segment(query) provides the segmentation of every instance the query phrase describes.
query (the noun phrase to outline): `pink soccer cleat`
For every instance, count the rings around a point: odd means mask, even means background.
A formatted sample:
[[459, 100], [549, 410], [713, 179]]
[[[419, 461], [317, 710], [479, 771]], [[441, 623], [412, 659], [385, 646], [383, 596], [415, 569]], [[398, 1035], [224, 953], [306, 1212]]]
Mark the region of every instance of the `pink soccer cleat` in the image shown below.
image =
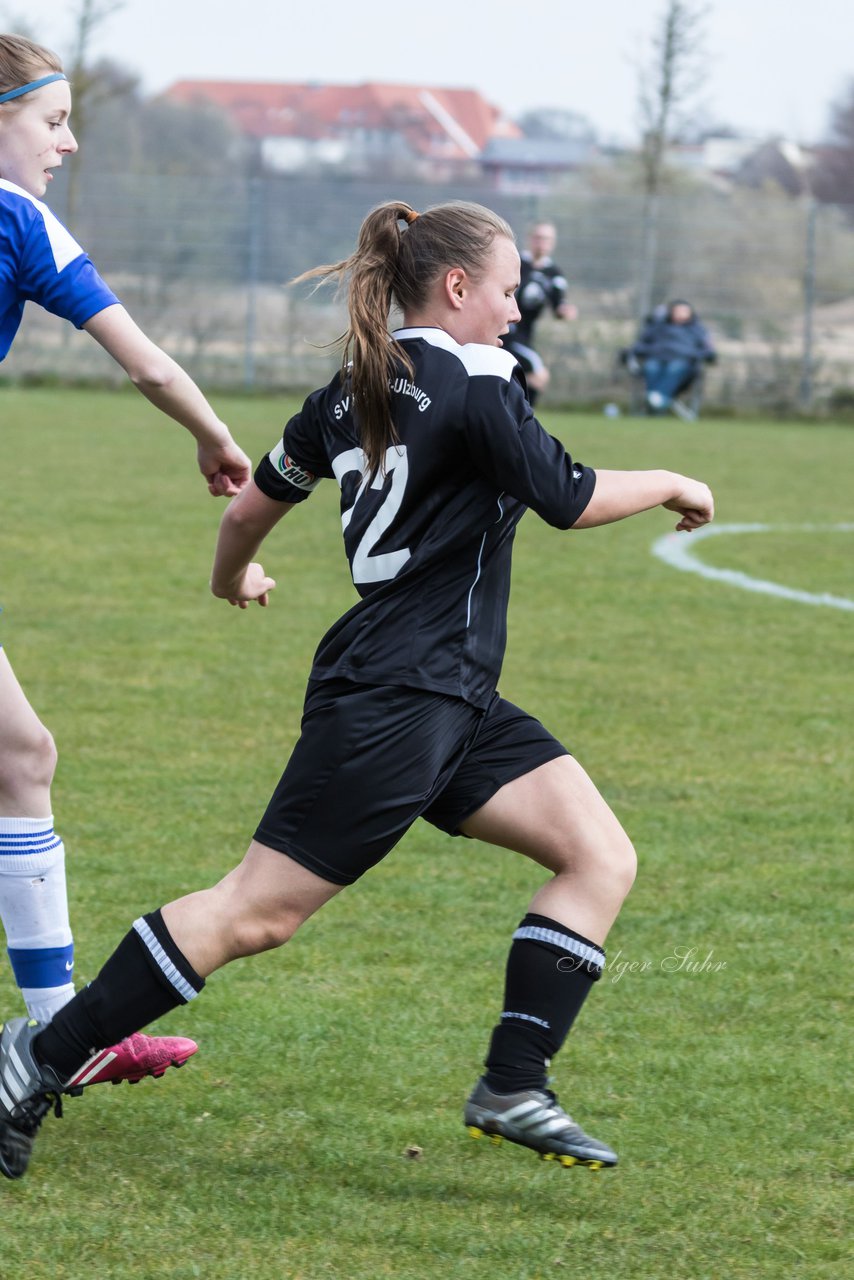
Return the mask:
[[63, 1091], [69, 1092], [93, 1084], [109, 1082], [115, 1084], [125, 1081], [136, 1083], [148, 1076], [161, 1077], [170, 1066], [180, 1068], [197, 1050], [198, 1046], [193, 1040], [182, 1037], [151, 1037], [136, 1032], [115, 1046], [97, 1051], [65, 1084]]

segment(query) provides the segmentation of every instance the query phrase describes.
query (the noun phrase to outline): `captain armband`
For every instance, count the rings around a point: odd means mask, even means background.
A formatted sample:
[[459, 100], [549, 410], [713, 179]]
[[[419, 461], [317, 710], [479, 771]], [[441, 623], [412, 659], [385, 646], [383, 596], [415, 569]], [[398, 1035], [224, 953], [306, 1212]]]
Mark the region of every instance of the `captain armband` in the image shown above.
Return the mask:
[[282, 440], [268, 455], [269, 461], [279, 476], [306, 496], [314, 490], [320, 482], [321, 477], [315, 475], [295, 462], [286, 451]]

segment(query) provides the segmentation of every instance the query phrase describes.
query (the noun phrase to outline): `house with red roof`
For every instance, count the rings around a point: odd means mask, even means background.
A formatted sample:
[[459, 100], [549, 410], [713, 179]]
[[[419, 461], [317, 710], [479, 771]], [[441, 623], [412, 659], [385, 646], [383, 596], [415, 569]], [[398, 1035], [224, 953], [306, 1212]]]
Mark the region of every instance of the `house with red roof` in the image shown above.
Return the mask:
[[336, 172], [363, 176], [383, 172], [440, 180], [480, 171], [480, 156], [494, 141], [521, 138], [521, 130], [474, 89], [376, 83], [345, 85], [180, 80], [163, 95], [172, 102], [195, 105], [212, 104], [229, 116], [242, 136], [255, 146], [262, 168], [277, 173]]

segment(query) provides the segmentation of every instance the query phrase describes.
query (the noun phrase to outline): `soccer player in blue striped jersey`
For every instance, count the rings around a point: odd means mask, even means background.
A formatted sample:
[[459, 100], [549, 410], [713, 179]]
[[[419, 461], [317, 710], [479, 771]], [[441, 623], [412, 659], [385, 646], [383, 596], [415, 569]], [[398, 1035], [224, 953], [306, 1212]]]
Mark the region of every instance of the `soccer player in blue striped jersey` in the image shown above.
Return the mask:
[[[595, 471], [573, 458], [534, 419], [516, 360], [501, 348], [501, 336], [518, 317], [519, 256], [508, 224], [482, 206], [454, 202], [419, 213], [393, 201], [367, 215], [353, 256], [304, 276], [347, 281], [350, 321], [341, 373], [309, 398], [223, 517], [211, 580], [213, 594], [238, 606], [267, 605], [276, 582], [255, 559], [262, 541], [327, 478], [339, 486], [344, 547], [359, 600], [321, 639], [310, 674], [301, 733], [243, 861], [218, 884], [139, 918], [93, 982], [41, 1030], [16, 1019], [0, 1035], [0, 1167], [11, 1178], [24, 1172], [40, 1121], [87, 1053], [198, 995], [208, 976], [230, 960], [284, 944], [307, 918], [386, 855], [419, 816], [445, 831], [517, 850], [549, 872], [511, 939], [503, 998], [482, 1074], [464, 1108], [470, 1132], [503, 1137], [566, 1165], [614, 1166], [618, 1156], [570, 1117], [548, 1087], [547, 1072], [605, 963], [604, 941], [635, 876], [635, 855], [628, 837], [580, 764], [541, 723], [500, 696], [496, 687], [504, 651], [512, 544], [517, 523], [529, 508], [557, 529], [587, 529], [661, 505], [680, 514], [676, 529], [691, 531], [713, 518], [713, 497], [704, 483], [667, 471]], [[388, 333], [391, 304], [403, 311], [403, 328]]]
[[[22, 37], [2, 35], [0, 39], [0, 361], [7, 355], [19, 327], [26, 301], [32, 301], [88, 332], [118, 362], [145, 396], [189, 431], [198, 443], [198, 462], [213, 494], [235, 494], [250, 478], [250, 464], [193, 381], [140, 331], [77, 242], [42, 201], [55, 169], [78, 149], [69, 125], [70, 88], [56, 55]], [[31, 1016], [46, 1021], [73, 996], [73, 944], [68, 912], [64, 844], [54, 830], [50, 792], [56, 758], [53, 740], [27, 700], [4, 650], [0, 647], [0, 912], [15, 976]], [[192, 1040], [136, 1036], [125, 1043], [106, 1047], [80, 1070], [80, 1085], [162, 1074], [171, 1063], [181, 1063], [196, 1050]]]

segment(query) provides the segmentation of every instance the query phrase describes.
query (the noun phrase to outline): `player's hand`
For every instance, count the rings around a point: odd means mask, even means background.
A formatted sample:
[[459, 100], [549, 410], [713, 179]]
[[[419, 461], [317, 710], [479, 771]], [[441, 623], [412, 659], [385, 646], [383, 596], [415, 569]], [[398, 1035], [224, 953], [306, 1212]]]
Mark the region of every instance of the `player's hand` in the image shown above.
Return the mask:
[[225, 445], [211, 446], [200, 444], [198, 448], [198, 461], [199, 467], [208, 484], [209, 493], [213, 496], [233, 496], [240, 492], [249, 482], [252, 472], [251, 460], [230, 438]]
[[239, 583], [231, 583], [222, 588], [212, 579], [211, 586], [212, 593], [219, 598], [226, 599], [229, 604], [246, 610], [251, 602], [256, 602], [263, 607], [267, 607], [269, 600], [269, 594], [276, 586], [275, 580], [266, 575], [261, 563], [252, 562], [247, 567]]
[[677, 478], [681, 485], [678, 494], [663, 504], [666, 509], [680, 513], [682, 517], [675, 527], [677, 531], [692, 531], [710, 522], [714, 516], [714, 500], [710, 488], [702, 482], [681, 476]]
[[559, 305], [556, 312], [558, 318], [565, 320], [574, 321], [578, 318], [579, 312], [578, 308], [574, 303], [568, 302], [564, 302]]

